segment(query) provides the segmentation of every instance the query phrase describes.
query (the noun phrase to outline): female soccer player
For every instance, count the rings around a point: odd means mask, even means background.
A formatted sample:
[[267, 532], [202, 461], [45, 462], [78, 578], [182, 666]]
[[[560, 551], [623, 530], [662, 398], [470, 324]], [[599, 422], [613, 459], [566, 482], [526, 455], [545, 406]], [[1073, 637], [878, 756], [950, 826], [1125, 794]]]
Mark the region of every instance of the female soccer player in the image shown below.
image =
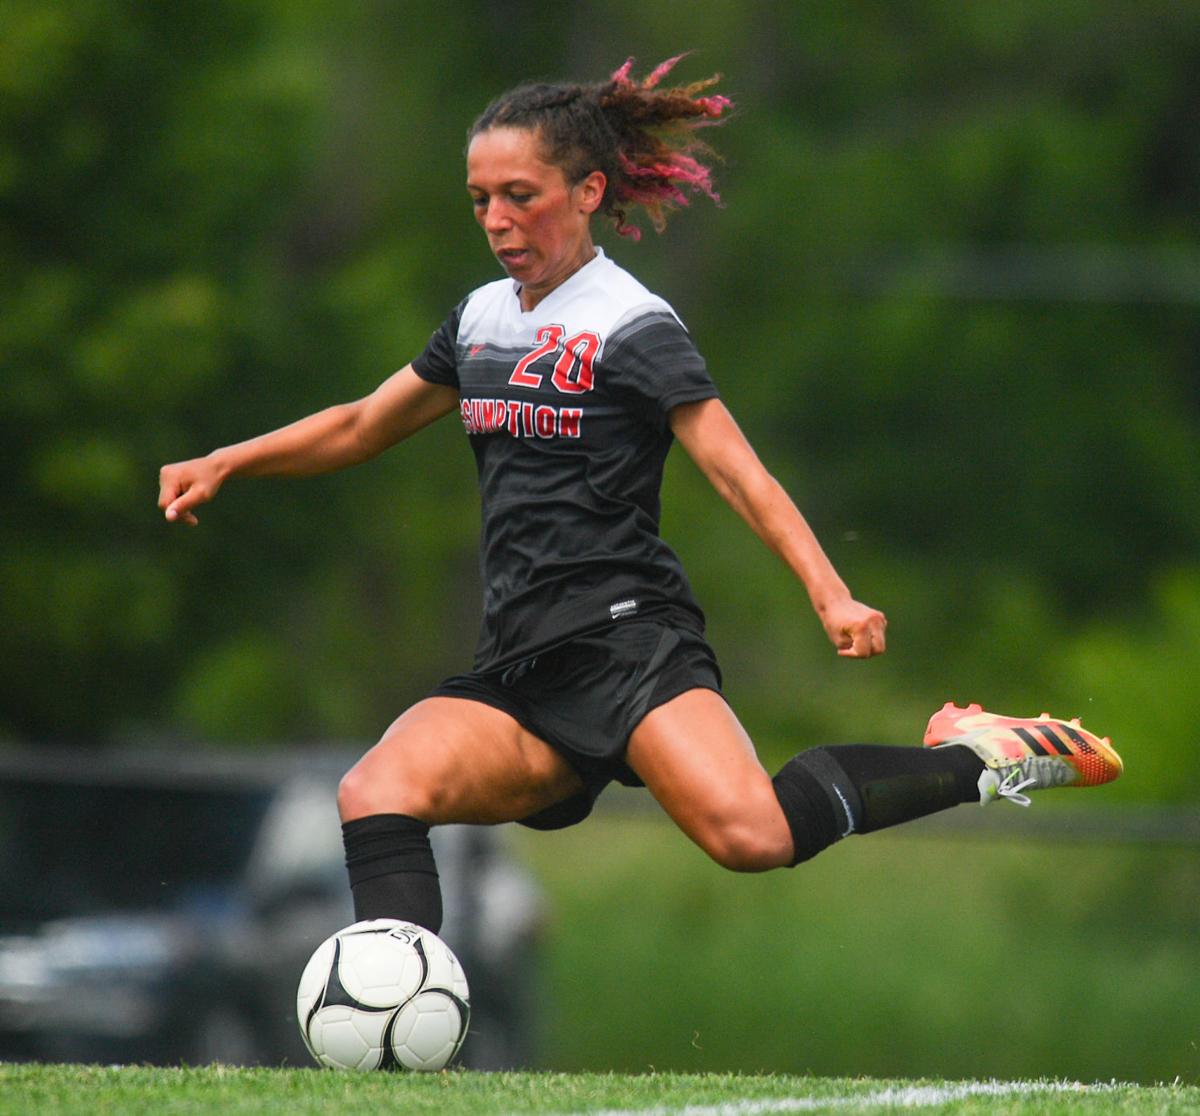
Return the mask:
[[930, 721], [924, 749], [866, 745], [820, 747], [800, 753], [770, 778], [720, 691], [721, 677], [683, 568], [659, 536], [659, 491], [665, 455], [677, 439], [722, 496], [802, 582], [828, 637], [842, 656], [864, 659], [885, 652], [885, 616], [853, 598], [792, 501], [765, 469], [720, 399], [703, 360], [671, 308], [593, 245], [592, 221], [608, 217], [620, 233], [638, 238], [628, 214], [640, 208], [661, 232], [667, 212], [698, 192], [715, 198], [697, 129], [723, 116], [729, 99], [707, 92], [717, 79], [663, 89], [674, 58], [636, 82], [628, 62], [603, 83], [525, 85], [495, 99], [469, 130], [466, 184], [476, 219], [507, 278], [482, 286], [456, 306], [420, 356], [363, 399], [327, 409], [274, 432], [162, 469], [159, 503], [168, 521], [190, 524], [229, 476], [310, 475], [366, 461], [452, 411], [459, 413], [477, 462], [482, 503], [483, 618], [473, 670], [444, 682], [398, 718], [342, 781], [338, 798], [357, 917], [397, 917], [438, 930], [442, 903], [428, 835], [432, 824], [511, 822], [549, 829], [582, 821], [608, 781], [645, 785], [684, 833], [727, 869], [756, 871], [798, 864], [848, 834], [869, 832], [968, 801], [1028, 801], [1023, 791], [1042, 786], [1105, 783], [1121, 773], [1121, 761], [1109, 744], [1069, 721], [1006, 718], [948, 705]]

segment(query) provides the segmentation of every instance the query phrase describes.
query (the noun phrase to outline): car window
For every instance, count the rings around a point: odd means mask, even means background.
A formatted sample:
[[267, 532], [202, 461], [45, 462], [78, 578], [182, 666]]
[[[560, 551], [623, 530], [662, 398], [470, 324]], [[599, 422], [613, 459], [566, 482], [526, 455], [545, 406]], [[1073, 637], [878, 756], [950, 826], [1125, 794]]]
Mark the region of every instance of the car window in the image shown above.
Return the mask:
[[101, 785], [9, 777], [0, 782], [0, 920], [7, 924], [115, 910], [168, 908], [219, 901], [241, 873], [270, 798], [268, 790], [191, 788], [144, 785]]

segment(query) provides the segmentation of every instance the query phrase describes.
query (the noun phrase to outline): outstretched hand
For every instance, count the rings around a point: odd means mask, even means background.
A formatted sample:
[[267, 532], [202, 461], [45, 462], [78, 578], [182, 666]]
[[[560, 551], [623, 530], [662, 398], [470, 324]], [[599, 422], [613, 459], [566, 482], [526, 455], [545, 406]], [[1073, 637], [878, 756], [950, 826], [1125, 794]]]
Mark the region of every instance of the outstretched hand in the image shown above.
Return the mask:
[[192, 527], [198, 525], [198, 519], [192, 509], [213, 499], [220, 487], [222, 478], [216, 466], [207, 457], [166, 465], [160, 471], [160, 487], [158, 505], [169, 522], [180, 522]]
[[852, 599], [848, 599], [824, 611], [821, 617], [824, 626], [839, 655], [845, 657], [868, 658], [885, 652], [887, 619], [882, 612]]

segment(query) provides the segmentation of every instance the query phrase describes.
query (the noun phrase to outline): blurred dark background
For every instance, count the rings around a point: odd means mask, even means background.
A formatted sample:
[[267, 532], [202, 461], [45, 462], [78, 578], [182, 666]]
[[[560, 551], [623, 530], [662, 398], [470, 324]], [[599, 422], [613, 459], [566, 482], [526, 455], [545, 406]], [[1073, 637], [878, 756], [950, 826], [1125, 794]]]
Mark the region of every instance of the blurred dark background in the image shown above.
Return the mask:
[[[861, 665], [832, 656], [799, 588], [738, 523], [681, 454], [669, 466], [663, 531], [689, 567], [726, 673], [728, 694], [772, 765], [804, 745], [843, 740], [918, 742], [926, 717], [948, 697], [1022, 715], [1048, 708], [1113, 736], [1129, 767], [1121, 782], [1063, 807], [1195, 807], [1200, 652], [1200, 240], [1200, 5], [1160, 3], [704, 3], [408, 3], [254, 0], [163, 5], [87, 0], [64, 6], [5, 0], [0, 62], [0, 738], [40, 748], [205, 741], [255, 751], [274, 741], [373, 740], [398, 711], [469, 660], [477, 619], [475, 479], [461, 430], [451, 418], [365, 468], [305, 482], [230, 482], [195, 531], [166, 527], [154, 505], [157, 468], [366, 392], [413, 357], [464, 292], [499, 275], [467, 206], [461, 159], [466, 126], [495, 93], [527, 78], [600, 80], [633, 54], [640, 72], [685, 49], [684, 81], [720, 72], [737, 112], [713, 135], [723, 209], [702, 201], [638, 244], [602, 236], [606, 250], [676, 306], [759, 453], [797, 498], [856, 595], [889, 613], [889, 655]], [[1195, 855], [1180, 884], [1175, 946], [1198, 936]]]

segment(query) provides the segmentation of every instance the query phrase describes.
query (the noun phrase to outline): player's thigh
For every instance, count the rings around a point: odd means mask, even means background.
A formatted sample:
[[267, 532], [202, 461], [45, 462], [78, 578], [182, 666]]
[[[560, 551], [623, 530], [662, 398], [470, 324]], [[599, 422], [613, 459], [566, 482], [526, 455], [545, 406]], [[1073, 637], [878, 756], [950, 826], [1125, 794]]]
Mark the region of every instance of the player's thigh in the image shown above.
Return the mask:
[[791, 863], [792, 838], [769, 776], [758, 759], [748, 735], [722, 696], [709, 689], [692, 689], [651, 711], [639, 724], [629, 740], [626, 760], [672, 819], [694, 841], [722, 865], [738, 870], [757, 871]]
[[419, 702], [400, 716], [343, 779], [339, 792], [339, 807], [343, 822], [376, 813], [402, 813], [432, 824], [465, 823], [490, 824], [521, 820], [584, 789], [578, 775], [556, 751], [506, 713], [483, 703], [461, 698], [435, 697]]

